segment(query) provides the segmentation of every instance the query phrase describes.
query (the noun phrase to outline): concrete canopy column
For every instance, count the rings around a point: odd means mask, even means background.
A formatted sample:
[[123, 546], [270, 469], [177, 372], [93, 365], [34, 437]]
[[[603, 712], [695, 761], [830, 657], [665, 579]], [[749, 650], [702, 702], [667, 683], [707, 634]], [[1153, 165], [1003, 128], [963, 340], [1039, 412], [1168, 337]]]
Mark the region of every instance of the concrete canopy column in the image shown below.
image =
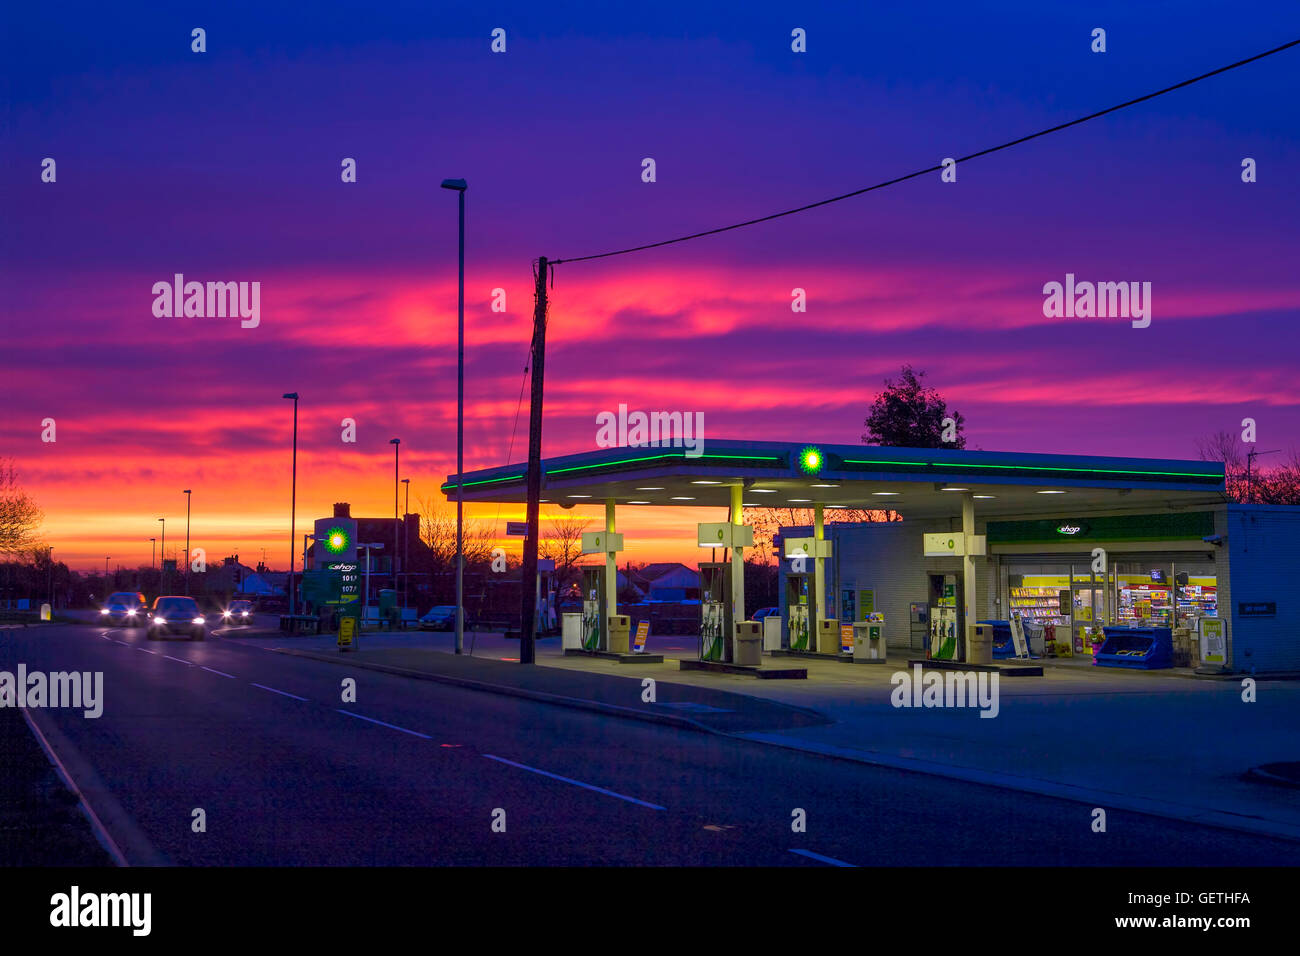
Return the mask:
[[969, 658], [969, 643], [977, 616], [976, 556], [972, 554], [975, 532], [974, 501], [969, 492], [962, 497], [963, 566], [963, 595], [966, 649]]
[[[743, 548], [733, 546], [731, 550], [731, 584], [733, 633], [735, 622], [745, 621], [744, 578], [744, 555]], [[743, 486], [738, 484], [731, 486], [730, 518], [733, 526], [743, 526]], [[733, 536], [733, 541], [738, 540], [738, 536]], [[731, 635], [726, 637], [730, 641]]]
[[[826, 620], [825, 599], [825, 570], [824, 559], [820, 555], [821, 551], [820, 545], [816, 545], [817, 555], [814, 560], [814, 604], [818, 621]], [[818, 543], [824, 540], [823, 502], [814, 502], [814, 538]], [[816, 635], [811, 635], [812, 640], [816, 640]]]
[[[605, 597], [606, 615], [611, 616], [618, 613], [617, 602], [617, 553], [613, 551], [606, 551], [605, 556]], [[615, 498], [607, 498], [605, 505], [605, 529], [607, 533], [614, 533], [616, 529], [615, 525], [616, 503]]]

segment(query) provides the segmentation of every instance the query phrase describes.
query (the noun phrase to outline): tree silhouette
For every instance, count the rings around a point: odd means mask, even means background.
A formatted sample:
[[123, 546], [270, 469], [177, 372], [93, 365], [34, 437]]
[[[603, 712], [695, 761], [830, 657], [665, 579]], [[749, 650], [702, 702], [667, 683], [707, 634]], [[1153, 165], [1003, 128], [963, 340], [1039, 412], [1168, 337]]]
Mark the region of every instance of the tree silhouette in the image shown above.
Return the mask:
[[[886, 379], [884, 391], [877, 395], [864, 422], [868, 432], [860, 437], [864, 444], [921, 448], [965, 448], [966, 440], [962, 432], [965, 418], [958, 412], [949, 410], [946, 403], [936, 390], [923, 385], [924, 371], [915, 371], [911, 365], [903, 365], [899, 382]], [[951, 440], [944, 441], [944, 421], [947, 417], [953, 419], [954, 425], [950, 431]]]

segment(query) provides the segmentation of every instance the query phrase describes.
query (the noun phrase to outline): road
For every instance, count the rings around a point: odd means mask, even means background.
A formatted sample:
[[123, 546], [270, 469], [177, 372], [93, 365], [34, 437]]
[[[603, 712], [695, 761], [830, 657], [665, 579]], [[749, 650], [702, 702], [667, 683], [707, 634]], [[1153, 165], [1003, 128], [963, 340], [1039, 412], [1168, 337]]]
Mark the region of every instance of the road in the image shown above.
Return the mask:
[[[212, 636], [207, 642], [147, 641], [139, 629], [71, 625], [3, 632], [0, 670], [101, 671], [104, 675], [104, 715], [87, 720], [79, 709], [30, 711], [131, 862], [185, 865], [931, 865], [1248, 865], [1300, 863], [1298, 845], [1118, 811], [1109, 813], [1106, 833], [1092, 832], [1092, 806], [834, 760], [748, 742], [294, 657]], [[343, 679], [356, 680], [356, 702], [342, 701]], [[206, 832], [192, 832], [193, 810], [205, 811]], [[791, 829], [796, 808], [806, 812], [806, 833]], [[494, 811], [504, 810], [505, 832], [493, 832]]]

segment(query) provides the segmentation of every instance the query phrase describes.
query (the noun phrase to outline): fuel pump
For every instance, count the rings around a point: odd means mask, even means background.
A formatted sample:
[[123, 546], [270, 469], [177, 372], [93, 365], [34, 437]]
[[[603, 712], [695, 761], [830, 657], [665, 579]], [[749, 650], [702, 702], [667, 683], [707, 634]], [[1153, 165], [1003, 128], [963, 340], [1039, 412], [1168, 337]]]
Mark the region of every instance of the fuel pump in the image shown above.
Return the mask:
[[964, 640], [958, 640], [963, 631], [961, 589], [956, 574], [941, 575], [930, 575], [931, 606], [930, 611], [930, 639], [927, 657], [938, 660], [964, 660]]
[[604, 650], [609, 646], [606, 630], [605, 566], [587, 566], [582, 568], [583, 576], [582, 647], [587, 650]]
[[731, 645], [732, 623], [731, 565], [727, 563], [700, 563], [699, 570], [701, 590], [700, 660], [732, 661]]
[[812, 573], [787, 573], [786, 578], [786, 619], [787, 645], [790, 650], [810, 651], [810, 637], [815, 633], [816, 615], [810, 596], [812, 585]]

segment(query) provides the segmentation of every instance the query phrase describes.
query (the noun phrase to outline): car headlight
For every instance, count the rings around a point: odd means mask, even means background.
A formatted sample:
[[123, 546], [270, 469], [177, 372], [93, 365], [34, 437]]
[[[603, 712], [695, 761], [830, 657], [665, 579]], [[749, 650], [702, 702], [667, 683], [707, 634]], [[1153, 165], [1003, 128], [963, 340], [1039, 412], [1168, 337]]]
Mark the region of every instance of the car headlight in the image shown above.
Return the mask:
[[154, 624], [165, 624], [167, 620], [163, 617], [159, 616], [154, 616], [152, 620]]
[[130, 616], [136, 616], [136, 612], [137, 613], [135, 609], [130, 609], [126, 612]]
[[248, 611], [242, 611], [241, 614], [242, 616], [247, 617], [249, 613]]
[[106, 615], [110, 614], [110, 610], [108, 608], [104, 608], [100, 610], [102, 615]]
[[192, 623], [197, 624], [205, 624], [205, 618], [201, 616], [192, 619]]
[[227, 618], [231, 616], [231, 612], [229, 610], [225, 610], [222, 614], [223, 618]]

